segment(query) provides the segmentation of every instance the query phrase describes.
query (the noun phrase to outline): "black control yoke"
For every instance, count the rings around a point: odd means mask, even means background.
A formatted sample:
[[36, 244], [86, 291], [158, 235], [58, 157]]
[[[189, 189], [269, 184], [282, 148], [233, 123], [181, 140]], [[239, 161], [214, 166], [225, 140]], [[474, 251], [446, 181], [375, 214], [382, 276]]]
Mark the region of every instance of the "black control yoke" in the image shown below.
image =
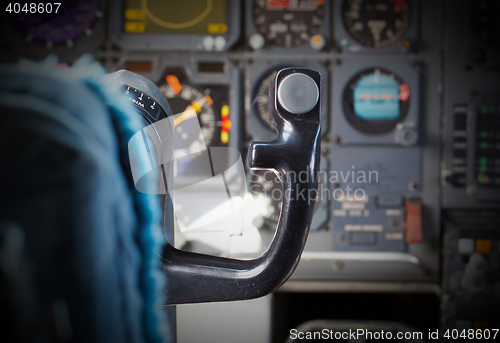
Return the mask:
[[307, 237], [312, 218], [318, 187], [318, 175], [320, 156], [321, 75], [316, 71], [303, 68], [287, 68], [279, 71], [270, 90], [269, 109], [270, 119], [274, 122], [279, 136], [272, 142], [252, 142], [248, 152], [248, 163], [251, 168], [273, 170], [281, 176], [284, 193], [281, 214], [273, 241], [264, 254], [254, 260], [239, 260], [201, 254], [179, 250], [167, 244], [163, 256], [163, 269], [167, 278], [167, 304], [200, 303], [251, 299], [266, 295], [280, 287], [292, 274], [299, 262]]

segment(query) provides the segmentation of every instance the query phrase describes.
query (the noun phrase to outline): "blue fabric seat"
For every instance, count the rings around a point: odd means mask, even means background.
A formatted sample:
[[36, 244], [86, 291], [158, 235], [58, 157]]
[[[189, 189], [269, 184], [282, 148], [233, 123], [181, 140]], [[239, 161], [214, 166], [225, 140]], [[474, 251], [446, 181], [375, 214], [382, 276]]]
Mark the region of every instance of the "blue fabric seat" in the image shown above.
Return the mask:
[[157, 197], [137, 192], [134, 187], [128, 162], [127, 144], [129, 139], [141, 126], [138, 116], [126, 103], [120, 95], [112, 92], [100, 80], [105, 73], [103, 68], [87, 56], [77, 61], [72, 70], [58, 67], [54, 56], [41, 63], [22, 61], [15, 65], [0, 65], [0, 198], [0, 221], [13, 222], [25, 232], [25, 251], [35, 266], [34, 276], [42, 315], [55, 303], [64, 303], [67, 307], [73, 342], [169, 342], [172, 338], [163, 311], [165, 281], [160, 269], [160, 254], [164, 239], [160, 225], [161, 214]]

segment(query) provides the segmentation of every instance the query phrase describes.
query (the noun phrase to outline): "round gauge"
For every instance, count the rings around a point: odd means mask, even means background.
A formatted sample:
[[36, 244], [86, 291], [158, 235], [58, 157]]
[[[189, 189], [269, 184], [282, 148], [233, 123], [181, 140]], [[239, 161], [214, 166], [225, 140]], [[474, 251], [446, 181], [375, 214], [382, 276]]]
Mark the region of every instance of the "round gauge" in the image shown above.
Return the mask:
[[344, 25], [347, 31], [355, 41], [365, 46], [373, 48], [385, 48], [394, 45], [405, 35], [409, 28], [411, 23], [412, 11], [410, 2], [406, 0], [344, 0], [342, 7], [342, 17]]
[[268, 43], [279, 47], [292, 48], [301, 46], [307, 44], [314, 35], [319, 34], [323, 24], [324, 16], [324, 0], [255, 0], [253, 7], [253, 22], [259, 34], [263, 36]]
[[205, 146], [199, 146], [204, 143], [206, 147], [210, 146], [214, 142], [217, 126], [217, 119], [215, 111], [213, 107], [213, 101], [210, 95], [210, 89], [203, 91], [193, 86], [179, 82], [176, 76], [172, 75], [166, 75], [167, 83], [159, 87], [167, 99], [174, 115], [177, 116], [174, 121], [174, 158], [180, 158], [187, 155], [205, 150]]
[[355, 128], [364, 133], [371, 134], [385, 134], [392, 131], [396, 125], [405, 119], [408, 113], [410, 97], [410, 90], [407, 84], [395, 74], [390, 71], [379, 68], [373, 68], [361, 72], [354, 76], [348, 83], [343, 93], [343, 108], [347, 119]]
[[253, 195], [260, 198], [260, 201], [264, 202], [263, 206], [265, 209], [262, 215], [264, 220], [262, 228], [275, 229], [281, 212], [282, 196], [283, 194], [281, 181], [276, 174], [269, 170], [250, 170], [250, 189]]
[[[59, 11], [64, 11], [65, 13], [50, 21], [39, 25], [28, 28], [24, 32], [27, 36], [27, 42], [34, 40], [46, 44], [47, 48], [51, 48], [55, 45], [59, 45], [64, 44], [68, 47], [73, 47], [75, 40], [85, 35], [88, 36], [92, 35], [92, 29], [97, 20], [103, 16], [102, 7], [102, 0], [80, 0], [71, 8], [67, 8], [68, 5], [64, 2], [61, 2]], [[31, 21], [36, 21], [38, 18], [26, 18]], [[56, 3], [53, 4], [55, 10]]]
[[252, 96], [253, 102], [252, 108], [254, 113], [263, 125], [268, 129], [273, 131], [275, 130], [274, 125], [269, 117], [268, 107], [269, 105], [269, 90], [272, 83], [277, 73], [282, 67], [273, 69], [266, 72], [258, 81], [254, 87]]
[[472, 8], [471, 9], [471, 30], [473, 35], [484, 43], [491, 44], [496, 46], [500, 45], [500, 1], [494, 0], [483, 0], [479, 1], [471, 1]]
[[[265, 220], [260, 228], [275, 230], [277, 226], [281, 212], [283, 189], [281, 181], [278, 176], [269, 170], [251, 170], [249, 174], [249, 188], [254, 197], [260, 204], [262, 218]], [[328, 198], [321, 196], [330, 192], [323, 192], [324, 187], [327, 187], [328, 180], [327, 178], [329, 165], [325, 157], [321, 156], [319, 180], [317, 201], [314, 208], [314, 214], [310, 229], [315, 230], [321, 229], [328, 220]]]

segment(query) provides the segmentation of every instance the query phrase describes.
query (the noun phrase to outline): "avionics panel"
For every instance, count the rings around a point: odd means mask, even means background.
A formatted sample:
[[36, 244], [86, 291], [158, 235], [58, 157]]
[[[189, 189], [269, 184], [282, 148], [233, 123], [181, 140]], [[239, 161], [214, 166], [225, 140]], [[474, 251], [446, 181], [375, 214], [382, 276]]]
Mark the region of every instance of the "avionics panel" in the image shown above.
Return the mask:
[[227, 50], [238, 40], [240, 32], [240, 2], [227, 0], [203, 0], [191, 1], [187, 7], [185, 2], [173, 0], [124, 0], [113, 2], [113, 19], [111, 31], [111, 37], [118, 45], [124, 49], [157, 50], [197, 50], [216, 51]]
[[420, 135], [421, 112], [420, 107], [421, 63], [415, 60], [397, 59], [392, 56], [367, 59], [361, 56], [357, 58], [340, 58], [332, 64], [333, 83], [332, 90], [332, 104], [331, 141], [330, 160], [334, 162], [330, 171], [331, 197], [332, 251], [337, 252], [400, 252], [406, 254], [412, 250], [411, 246], [424, 242], [423, 211], [424, 203], [421, 197], [425, 190], [423, 183], [422, 142]]
[[446, 31], [447, 49], [445, 54], [444, 91], [444, 162], [442, 166], [443, 206], [448, 209], [467, 208], [498, 208], [500, 204], [500, 157], [498, 153], [500, 133], [499, 115], [500, 111], [500, 72], [498, 61], [500, 50], [498, 43], [498, 14], [500, 10], [498, 2], [492, 1], [460, 1], [454, 6], [448, 6], [446, 14]]

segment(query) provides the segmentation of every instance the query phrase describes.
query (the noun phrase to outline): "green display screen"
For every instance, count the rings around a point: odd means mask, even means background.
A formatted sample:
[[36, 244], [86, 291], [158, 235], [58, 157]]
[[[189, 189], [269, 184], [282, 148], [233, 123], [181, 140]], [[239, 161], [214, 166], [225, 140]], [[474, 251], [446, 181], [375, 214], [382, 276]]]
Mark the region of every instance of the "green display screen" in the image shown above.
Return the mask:
[[129, 33], [165, 33], [174, 34], [178, 33], [191, 34], [223, 34], [227, 33], [227, 0], [191, 0], [187, 1], [173, 0], [124, 0], [124, 12], [123, 31]]

